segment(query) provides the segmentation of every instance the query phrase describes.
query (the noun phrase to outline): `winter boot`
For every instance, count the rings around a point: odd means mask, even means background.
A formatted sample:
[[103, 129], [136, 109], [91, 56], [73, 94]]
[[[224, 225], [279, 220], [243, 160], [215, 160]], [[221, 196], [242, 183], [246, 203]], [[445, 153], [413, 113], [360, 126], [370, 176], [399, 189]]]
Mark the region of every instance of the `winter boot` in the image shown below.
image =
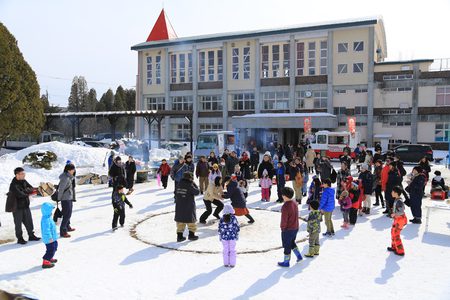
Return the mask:
[[310, 257], [308, 258], [314, 257], [315, 253], [315, 247], [309, 247], [309, 251], [306, 255], [305, 253], [305, 257]]
[[43, 260], [42, 268], [45, 269], [49, 268], [53, 268], [54, 266], [54, 264], [47, 260]]
[[213, 215], [216, 219], [220, 220], [220, 218], [219, 214], [214, 213]]
[[60, 235], [62, 238], [69, 238], [72, 236], [67, 233], [65, 233]]
[[284, 261], [282, 262], [278, 262], [278, 265], [281, 267], [289, 267], [290, 259], [291, 258], [290, 255], [284, 255]]
[[41, 239], [42, 238], [35, 236], [34, 234], [29, 237], [29, 241], [40, 241]]
[[370, 208], [366, 208], [365, 210], [365, 214], [368, 214], [366, 215], [370, 214]]
[[421, 219], [415, 218], [409, 221], [412, 223], [415, 224], [422, 224]]
[[248, 223], [250, 224], [253, 224], [255, 221], [251, 215], [250, 214], [246, 214], [248, 215], [244, 215], [249, 219]]
[[199, 240], [198, 239], [199, 237], [195, 235], [195, 233], [191, 231], [189, 231], [188, 239], [191, 241]]
[[49, 260], [51, 261], [50, 262], [54, 264], [58, 262], [58, 260], [53, 258]]
[[76, 230], [75, 228], [71, 227], [69, 227], [68, 230], [68, 232], [72, 232]]
[[26, 242], [22, 237], [18, 239], [17, 243], [23, 245], [27, 244], [27, 240]]
[[379, 201], [376, 202], [372, 205], [376, 206], [379, 206], [379, 204], [380, 206]]
[[297, 258], [297, 262], [301, 261], [303, 258], [298, 248], [293, 249], [293, 252]]
[[177, 235], [177, 242], [182, 242], [186, 240], [186, 238], [184, 237], [182, 232], [178, 232]]
[[316, 245], [314, 248], [314, 255], [318, 256], [319, 255], [320, 245]]

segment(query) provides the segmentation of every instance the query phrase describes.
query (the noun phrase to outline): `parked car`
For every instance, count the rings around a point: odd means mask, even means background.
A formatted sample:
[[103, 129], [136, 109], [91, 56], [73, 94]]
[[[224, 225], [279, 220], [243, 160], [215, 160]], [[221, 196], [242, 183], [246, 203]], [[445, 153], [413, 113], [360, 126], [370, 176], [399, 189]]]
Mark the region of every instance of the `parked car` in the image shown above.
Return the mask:
[[[403, 144], [405, 145], [400, 145], [396, 147], [390, 151], [393, 155], [399, 155], [401, 160], [405, 162], [418, 163], [422, 158], [426, 156], [430, 162], [434, 160], [432, 147], [430, 145], [422, 144]], [[388, 154], [384, 153], [384, 160]]]
[[106, 145], [102, 143], [97, 141], [84, 141], [84, 143], [92, 147], [99, 148], [104, 148], [108, 146], [104, 146]]

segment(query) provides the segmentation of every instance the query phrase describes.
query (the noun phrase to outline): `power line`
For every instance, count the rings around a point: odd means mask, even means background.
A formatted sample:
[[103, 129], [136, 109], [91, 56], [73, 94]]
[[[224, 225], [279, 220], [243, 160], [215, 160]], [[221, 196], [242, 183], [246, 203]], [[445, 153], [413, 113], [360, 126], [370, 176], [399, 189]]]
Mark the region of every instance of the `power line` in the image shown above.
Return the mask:
[[[120, 85], [124, 87], [136, 87], [133, 85], [126, 85], [114, 83], [101, 82], [95, 81], [85, 81], [89, 84], [97, 84], [113, 86], [118, 86]], [[42, 74], [35, 74], [39, 77], [42, 77], [56, 80], [73, 81], [73, 79], [55, 76], [46, 75]]]

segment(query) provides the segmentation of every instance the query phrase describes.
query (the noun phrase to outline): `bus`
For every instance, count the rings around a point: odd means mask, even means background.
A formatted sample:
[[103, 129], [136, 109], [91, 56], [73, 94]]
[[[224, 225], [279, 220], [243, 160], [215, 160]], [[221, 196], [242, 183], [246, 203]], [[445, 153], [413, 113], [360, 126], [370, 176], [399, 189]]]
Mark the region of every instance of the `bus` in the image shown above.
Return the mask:
[[360, 142], [360, 133], [356, 132], [352, 134], [346, 131], [339, 132], [327, 131], [319, 131], [314, 134], [313, 140], [310, 145], [313, 150], [317, 153], [321, 153], [322, 156], [326, 155], [332, 159], [339, 158], [344, 155], [344, 147], [348, 147], [352, 150], [350, 154], [353, 159], [355, 155], [354, 150]]
[[64, 134], [60, 132], [56, 131], [43, 131], [38, 138], [33, 137], [29, 135], [25, 135], [15, 138], [9, 138], [4, 144], [3, 148], [17, 150], [23, 149], [31, 146], [36, 144], [48, 142], [57, 141], [64, 142], [65, 138]]
[[194, 154], [195, 159], [198, 160], [202, 156], [208, 157], [210, 154], [210, 152], [215, 152], [216, 156], [221, 155], [225, 149], [232, 151], [236, 150], [235, 141], [235, 135], [233, 131], [211, 131], [209, 132], [203, 132], [198, 135], [197, 141], [195, 149]]

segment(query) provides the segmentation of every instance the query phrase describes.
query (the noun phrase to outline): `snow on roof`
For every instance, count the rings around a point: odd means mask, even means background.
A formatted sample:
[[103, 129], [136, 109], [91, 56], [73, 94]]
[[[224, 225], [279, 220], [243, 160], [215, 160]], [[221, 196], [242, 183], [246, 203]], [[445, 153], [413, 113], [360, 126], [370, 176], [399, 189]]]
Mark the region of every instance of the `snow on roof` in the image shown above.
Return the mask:
[[251, 114], [240, 116], [235, 116], [232, 118], [284, 118], [291, 117], [289, 118], [296, 117], [331, 117], [336, 118], [336, 116], [332, 114], [328, 113], [262, 113], [258, 114]]
[[392, 136], [392, 134], [376, 134], [375, 133], [374, 138], [391, 138]]

